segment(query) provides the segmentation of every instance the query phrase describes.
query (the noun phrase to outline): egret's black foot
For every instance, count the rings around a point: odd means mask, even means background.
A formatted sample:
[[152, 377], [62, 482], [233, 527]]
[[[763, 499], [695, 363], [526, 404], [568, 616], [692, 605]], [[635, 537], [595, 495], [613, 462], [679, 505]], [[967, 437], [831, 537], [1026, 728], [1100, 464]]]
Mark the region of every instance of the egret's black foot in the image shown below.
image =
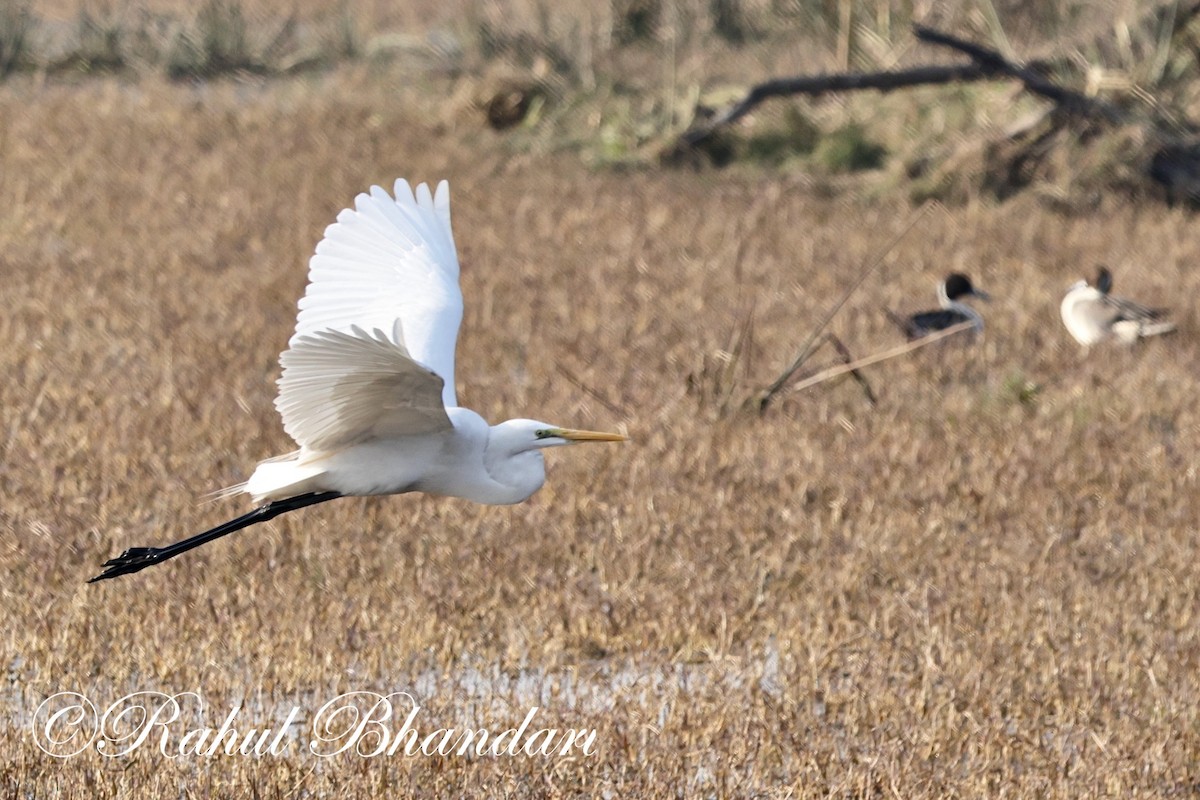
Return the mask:
[[89, 583], [109, 579], [136, 572], [158, 563], [161, 559], [162, 548], [148, 547], [137, 547], [128, 549], [118, 556], [107, 561], [103, 565], [106, 569], [100, 574], [90, 579]]

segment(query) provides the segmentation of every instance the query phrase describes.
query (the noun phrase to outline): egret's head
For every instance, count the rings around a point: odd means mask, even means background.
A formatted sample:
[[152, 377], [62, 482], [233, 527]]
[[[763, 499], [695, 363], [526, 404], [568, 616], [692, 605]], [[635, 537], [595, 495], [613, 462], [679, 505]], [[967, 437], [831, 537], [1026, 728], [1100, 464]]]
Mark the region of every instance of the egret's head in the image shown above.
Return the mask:
[[563, 428], [535, 420], [517, 419], [500, 423], [490, 428], [483, 458], [483, 466], [494, 483], [503, 487], [497, 491], [488, 490], [482, 502], [497, 503], [516, 503], [528, 498], [544, 484], [546, 472], [542, 449], [590, 441], [623, 441], [628, 438], [621, 434], [597, 432]]
[[494, 427], [492, 435], [493, 441], [498, 437], [511, 448], [512, 453], [587, 442], [616, 442], [625, 441], [629, 438], [622, 434], [563, 428], [535, 420], [517, 419], [507, 421]]

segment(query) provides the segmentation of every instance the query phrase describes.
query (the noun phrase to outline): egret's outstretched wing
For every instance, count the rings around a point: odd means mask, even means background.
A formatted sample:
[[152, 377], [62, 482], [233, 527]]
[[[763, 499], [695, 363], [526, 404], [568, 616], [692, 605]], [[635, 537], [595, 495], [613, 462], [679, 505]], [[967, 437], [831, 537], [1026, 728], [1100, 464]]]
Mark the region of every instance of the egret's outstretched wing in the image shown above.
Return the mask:
[[435, 432], [452, 428], [442, 403], [443, 381], [437, 374], [413, 360], [402, 345], [395, 342], [382, 329], [370, 334], [353, 325], [348, 332], [328, 330], [296, 336], [281, 357], [283, 368], [276, 405], [288, 434], [307, 450], [328, 451], [374, 439]]
[[398, 180], [394, 186], [395, 200], [377, 185], [355, 198], [355, 209], [342, 210], [335, 224], [328, 227], [310, 262], [310, 282], [300, 304], [296, 330], [288, 345], [293, 349], [305, 337], [324, 330], [349, 331], [353, 325], [368, 331], [380, 330], [417, 362], [434, 371], [444, 382], [441, 399], [445, 406], [455, 406], [454, 359], [456, 340], [462, 316], [462, 297], [458, 282], [459, 268], [451, 229], [448, 184], [442, 180], [433, 196], [425, 183], [417, 186], [415, 194], [406, 181]]

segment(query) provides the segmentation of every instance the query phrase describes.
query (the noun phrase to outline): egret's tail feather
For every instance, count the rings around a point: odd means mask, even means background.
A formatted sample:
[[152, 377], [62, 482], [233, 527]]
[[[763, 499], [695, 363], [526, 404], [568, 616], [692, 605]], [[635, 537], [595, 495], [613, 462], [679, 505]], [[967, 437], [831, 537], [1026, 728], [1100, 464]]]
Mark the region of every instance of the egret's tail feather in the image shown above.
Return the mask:
[[260, 463], [240, 491], [250, 493], [255, 503], [269, 502], [321, 490], [325, 487], [318, 486], [318, 479], [324, 475], [324, 468], [310, 464], [302, 464], [296, 459], [285, 460], [273, 459]]
[[[251, 493], [249, 480], [203, 494], [203, 500], [207, 503], [232, 498], [244, 493]], [[293, 462], [299, 461], [301, 453], [300, 449], [291, 452], [263, 460], [260, 464], [271, 464]]]
[[273, 457], [268, 458], [259, 463], [275, 463], [299, 460], [302, 451], [298, 449], [287, 453]]
[[202, 499], [206, 503], [216, 502], [220, 500], [229, 499], [245, 492], [248, 482], [243, 482], [212, 491], [204, 494]]

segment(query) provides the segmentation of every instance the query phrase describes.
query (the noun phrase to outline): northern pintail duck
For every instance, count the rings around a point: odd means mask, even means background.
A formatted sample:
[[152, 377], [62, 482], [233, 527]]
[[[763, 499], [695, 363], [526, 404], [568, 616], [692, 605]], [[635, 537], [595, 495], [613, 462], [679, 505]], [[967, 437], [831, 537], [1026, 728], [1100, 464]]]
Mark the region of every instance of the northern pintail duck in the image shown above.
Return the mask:
[[889, 311], [888, 314], [910, 339], [917, 339], [965, 322], [972, 323], [976, 332], [983, 331], [983, 319], [978, 311], [960, 300], [971, 296], [984, 300], [990, 299], [986, 293], [975, 288], [969, 277], [961, 273], [951, 273], [938, 285], [937, 294], [941, 309], [919, 312], [903, 318]]
[[1082, 345], [1089, 346], [1111, 337], [1124, 344], [1132, 344], [1141, 338], [1175, 331], [1175, 324], [1166, 318], [1166, 310], [1146, 307], [1125, 299], [1111, 296], [1112, 274], [1106, 267], [1100, 265], [1094, 287], [1084, 279], [1073, 285], [1064, 296], [1060, 308], [1062, 319], [1069, 333]]

